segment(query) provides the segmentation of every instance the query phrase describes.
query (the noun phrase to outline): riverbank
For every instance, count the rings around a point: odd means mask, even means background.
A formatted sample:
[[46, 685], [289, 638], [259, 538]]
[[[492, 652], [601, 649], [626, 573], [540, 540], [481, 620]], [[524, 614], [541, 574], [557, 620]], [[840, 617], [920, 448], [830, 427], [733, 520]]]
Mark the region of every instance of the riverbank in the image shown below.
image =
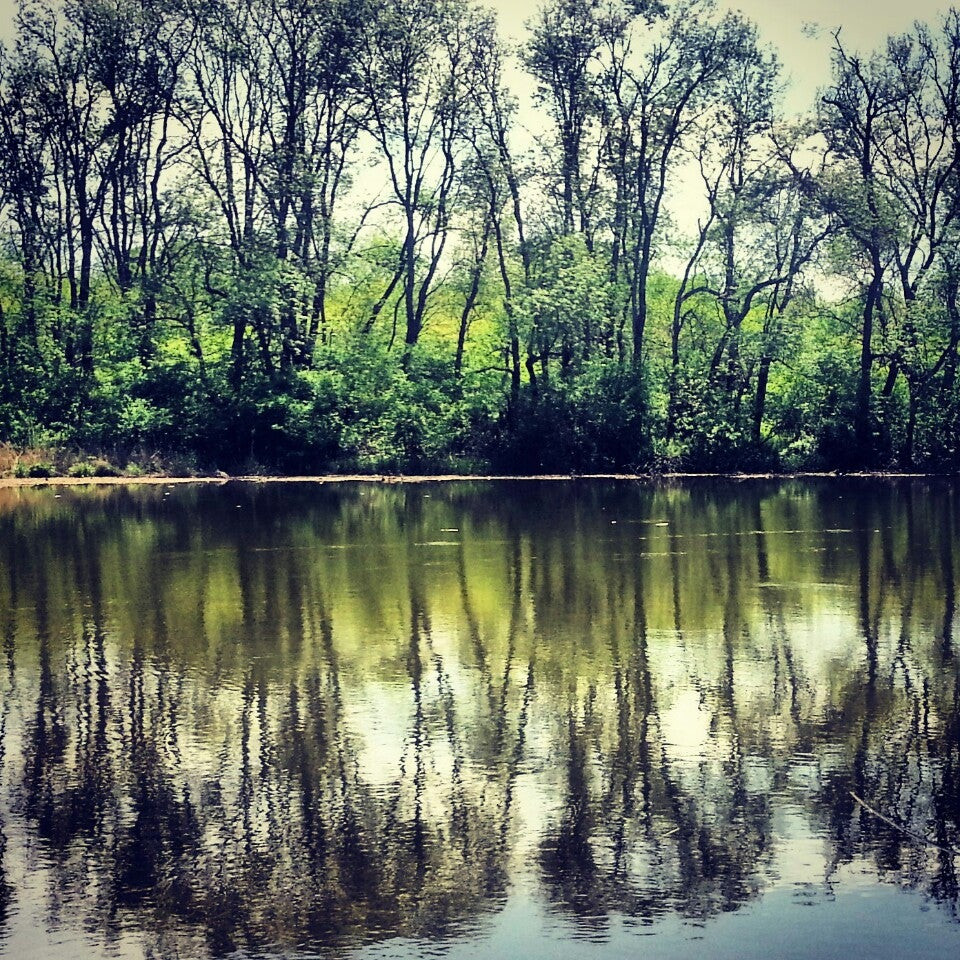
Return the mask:
[[866, 471], [852, 472], [829, 471], [825, 472], [746, 473], [698, 473], [692, 472], [565, 474], [514, 475], [504, 474], [449, 474], [437, 475], [339, 474], [289, 476], [230, 475], [177, 477], [159, 475], [135, 477], [123, 476], [95, 477], [0, 477], [0, 488], [96, 485], [106, 486], [250, 483], [265, 484], [305, 483], [324, 484], [351, 482], [394, 484], [446, 483], [460, 481], [486, 482], [491, 481], [528, 481], [549, 482], [597, 480], [653, 482], [714, 479], [737, 481], [840, 478], [887, 479], [956, 479], [956, 474], [912, 472]]

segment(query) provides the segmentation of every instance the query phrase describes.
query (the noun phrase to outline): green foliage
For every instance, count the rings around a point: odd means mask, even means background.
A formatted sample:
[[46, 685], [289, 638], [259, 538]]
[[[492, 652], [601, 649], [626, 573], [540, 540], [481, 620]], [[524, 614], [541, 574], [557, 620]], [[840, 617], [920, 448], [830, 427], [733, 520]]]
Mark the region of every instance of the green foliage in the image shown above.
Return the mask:
[[111, 477], [120, 476], [122, 471], [108, 461], [102, 458], [89, 457], [71, 464], [67, 471], [67, 475], [71, 477], [89, 478], [96, 477]]
[[802, 353], [791, 377], [783, 377], [771, 399], [769, 412], [779, 446], [781, 460], [786, 468], [819, 470], [852, 467], [856, 448], [853, 430], [853, 414], [855, 399], [854, 359], [851, 350], [836, 339], [829, 339], [829, 331], [821, 328], [819, 340], [820, 350]]
[[51, 462], [44, 461], [30, 463], [18, 462], [15, 467], [14, 475], [19, 478], [49, 478], [55, 474], [55, 467]]
[[[495, 296], [480, 303], [462, 377], [453, 375], [455, 300], [420, 345], [406, 355], [386, 338], [349, 328], [367, 309], [355, 298], [310, 365], [283, 375], [263, 369], [251, 336], [244, 343], [244, 371], [239, 385], [222, 327], [233, 308], [224, 304], [217, 322], [201, 331], [203, 366], [178, 327], [160, 329], [154, 356], [145, 364], [131, 340], [108, 329], [123, 312], [110, 307], [92, 379], [49, 346], [41, 367], [36, 355], [8, 358], [0, 408], [2, 440], [22, 449], [35, 445], [109, 452], [107, 457], [80, 457], [61, 469], [76, 477], [108, 476], [147, 470], [312, 473], [335, 471], [390, 472], [577, 472], [670, 469], [694, 470], [847, 469], [856, 466], [853, 426], [857, 355], [848, 314], [797, 316], [791, 322], [790, 349], [772, 365], [760, 440], [754, 439], [754, 379], [731, 392], [725, 368], [710, 375], [711, 345], [719, 334], [716, 318], [703, 306], [690, 318], [674, 392], [675, 416], [671, 436], [666, 433], [668, 367], [660, 353], [639, 372], [612, 350], [618, 302], [597, 257], [576, 237], [552, 243], [538, 267], [540, 286], [524, 295], [520, 316], [523, 350], [534, 353], [535, 383], [523, 368], [519, 393], [511, 398], [508, 354], [499, 347], [505, 326]], [[914, 463], [936, 469], [954, 469], [960, 448], [960, 403], [954, 375], [941, 365], [936, 375], [915, 385]], [[875, 370], [872, 416], [875, 447], [881, 464], [895, 463], [907, 440], [911, 385], [902, 375], [888, 396], [883, 395], [885, 370]], [[674, 285], [658, 278], [652, 317], [666, 316]], [[18, 476], [47, 476], [57, 472], [52, 459], [15, 465]], [[745, 364], [755, 364], [756, 345], [744, 338]], [[547, 356], [550, 376], [544, 379], [542, 356]]]
[[753, 442], [749, 412], [745, 398], [733, 396], [719, 383], [703, 382], [694, 379], [683, 381], [678, 388], [678, 408], [674, 437], [663, 446], [662, 459], [674, 469], [725, 472], [773, 469], [777, 464], [776, 458], [767, 444]]
[[575, 472], [646, 469], [652, 463], [652, 442], [647, 389], [642, 376], [611, 361], [596, 360], [586, 364], [581, 376], [566, 383], [560, 381], [536, 393], [528, 388], [522, 393], [518, 408], [502, 421], [487, 453], [495, 468], [507, 472]]
[[359, 356], [344, 358], [341, 366], [344, 388], [340, 401], [344, 425], [342, 450], [346, 462], [362, 471], [385, 470], [404, 472], [440, 471], [455, 469], [458, 462], [471, 454], [470, 442], [479, 412], [463, 397], [446, 358], [432, 356], [422, 349], [413, 352], [405, 370], [388, 351], [361, 350]]
[[600, 255], [589, 251], [583, 237], [579, 235], [559, 237], [550, 244], [538, 266], [536, 282], [521, 301], [518, 312], [521, 326], [531, 350], [539, 355], [560, 353], [568, 364], [579, 364], [586, 356], [591, 344], [609, 343], [612, 339], [610, 333], [618, 291], [609, 281], [609, 268]]
[[[960, 463], [960, 223], [957, 89], [960, 79], [960, 14], [946, 15], [939, 35], [920, 27], [867, 60], [852, 56], [836, 40], [832, 82], [816, 117], [791, 125], [778, 116], [776, 60], [748, 21], [708, 3], [603, 5], [589, 0], [550, 0], [532, 21], [523, 59], [536, 81], [548, 131], [528, 160], [513, 155], [515, 103], [502, 74], [508, 57], [491, 17], [468, 4], [341, 1], [300, 7], [233, 0], [100, 10], [96, 2], [37, 0], [21, 12], [16, 43], [0, 52], [0, 444], [32, 456], [5, 467], [26, 476], [65, 469], [80, 477], [135, 470], [313, 473], [328, 471], [537, 471], [846, 469], [867, 465], [956, 469]], [[708, 214], [686, 235], [667, 219], [674, 168], [683, 153], [698, 160]], [[304, 53], [297, 96], [290, 97], [287, 66]], [[383, 194], [367, 197], [367, 167], [386, 184]]]

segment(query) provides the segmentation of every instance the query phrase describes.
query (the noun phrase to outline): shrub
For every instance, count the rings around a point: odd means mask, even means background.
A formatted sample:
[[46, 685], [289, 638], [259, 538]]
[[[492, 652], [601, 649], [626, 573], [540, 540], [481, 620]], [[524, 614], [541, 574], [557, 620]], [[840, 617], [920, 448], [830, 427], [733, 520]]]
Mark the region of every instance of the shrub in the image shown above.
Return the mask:
[[67, 475], [71, 477], [85, 478], [102, 477], [115, 477], [121, 475], [121, 470], [103, 458], [89, 457], [83, 460], [74, 463], [67, 469]]
[[45, 461], [40, 461], [29, 463], [20, 460], [15, 467], [14, 473], [17, 478], [47, 478], [55, 475], [55, 469], [52, 463]]

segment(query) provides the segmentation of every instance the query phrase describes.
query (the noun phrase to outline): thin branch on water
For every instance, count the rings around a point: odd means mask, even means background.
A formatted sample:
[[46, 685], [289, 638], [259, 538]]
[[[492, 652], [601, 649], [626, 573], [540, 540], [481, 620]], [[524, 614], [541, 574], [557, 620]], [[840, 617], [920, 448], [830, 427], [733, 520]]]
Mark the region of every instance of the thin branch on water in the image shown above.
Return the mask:
[[868, 812], [879, 819], [905, 835], [919, 842], [953, 853], [960, 852], [957, 847], [949, 844], [944, 844], [919, 834], [900, 824], [878, 811], [851, 790], [849, 795]]

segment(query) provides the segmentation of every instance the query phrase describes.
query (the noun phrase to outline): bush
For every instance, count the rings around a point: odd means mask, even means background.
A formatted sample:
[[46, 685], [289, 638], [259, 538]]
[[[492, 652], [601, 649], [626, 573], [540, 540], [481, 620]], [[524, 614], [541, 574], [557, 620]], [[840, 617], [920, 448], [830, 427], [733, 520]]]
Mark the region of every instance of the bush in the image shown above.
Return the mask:
[[48, 478], [55, 475], [55, 468], [52, 463], [45, 461], [40, 461], [29, 463], [20, 460], [15, 466], [14, 475], [19, 478]]
[[111, 477], [121, 476], [122, 471], [105, 459], [93, 457], [89, 457], [81, 461], [77, 461], [70, 466], [67, 471], [67, 476], [80, 478]]
[[528, 387], [522, 391], [516, 410], [502, 417], [500, 432], [490, 438], [487, 453], [495, 468], [501, 472], [542, 473], [633, 471], [649, 467], [653, 459], [648, 398], [645, 382], [632, 371], [624, 371], [611, 364], [601, 362], [590, 366], [573, 382], [554, 385], [535, 393]]

